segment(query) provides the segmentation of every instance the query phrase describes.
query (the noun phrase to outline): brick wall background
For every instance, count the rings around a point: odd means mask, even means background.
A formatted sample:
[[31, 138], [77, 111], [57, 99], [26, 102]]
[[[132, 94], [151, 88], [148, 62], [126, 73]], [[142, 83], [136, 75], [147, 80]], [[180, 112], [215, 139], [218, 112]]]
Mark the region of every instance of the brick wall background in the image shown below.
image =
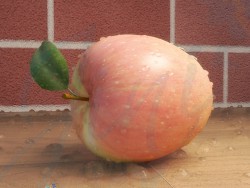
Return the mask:
[[86, 0], [76, 0], [72, 1], [58, 0], [0, 0], [0, 107], [0, 111], [27, 111], [31, 109], [38, 110], [62, 110], [69, 107], [66, 100], [61, 99], [61, 92], [48, 92], [40, 89], [31, 79], [29, 72], [29, 61], [35, 49], [40, 46], [42, 40], [48, 39], [54, 42], [63, 52], [71, 67], [76, 63], [78, 54], [90, 44], [98, 40], [101, 36], [105, 36], [126, 33], [143, 34], [155, 36], [174, 43], [197, 57], [202, 66], [209, 71], [209, 76], [214, 84], [215, 107], [241, 106], [250, 107], [250, 0], [159, 0], [155, 1], [151, 0], [124, 1], [120, 0], [98, 0], [94, 1]]

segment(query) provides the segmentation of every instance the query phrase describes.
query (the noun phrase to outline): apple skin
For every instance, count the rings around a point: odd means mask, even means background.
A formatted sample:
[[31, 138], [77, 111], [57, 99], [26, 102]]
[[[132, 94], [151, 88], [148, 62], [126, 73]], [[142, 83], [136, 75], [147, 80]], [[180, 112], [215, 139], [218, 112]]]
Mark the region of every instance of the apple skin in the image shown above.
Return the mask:
[[195, 58], [172, 44], [158, 38], [142, 35], [117, 35], [101, 39], [90, 47], [81, 55], [78, 63], [74, 71], [70, 87], [78, 96], [89, 97], [89, 101], [71, 101], [71, 107], [73, 122], [78, 136], [89, 149], [97, 155], [111, 161], [120, 162], [132, 161], [137, 162], [149, 161], [160, 158], [169, 154], [186, 145], [200, 132], [207, 122], [213, 108], [213, 104], [212, 83], [209, 81], [208, 72], [204, 70]]

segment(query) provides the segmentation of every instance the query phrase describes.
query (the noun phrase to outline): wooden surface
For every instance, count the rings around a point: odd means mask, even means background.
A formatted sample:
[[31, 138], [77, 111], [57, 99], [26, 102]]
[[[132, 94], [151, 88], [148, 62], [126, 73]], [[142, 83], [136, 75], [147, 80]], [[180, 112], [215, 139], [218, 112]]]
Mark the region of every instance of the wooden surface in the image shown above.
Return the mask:
[[180, 150], [162, 159], [143, 164], [116, 164], [103, 161], [87, 151], [77, 138], [74, 131], [71, 126], [71, 120], [69, 112], [56, 112], [50, 113], [46, 112], [12, 113], [0, 113], [0, 188], [33, 188], [37, 187], [42, 188], [46, 187], [73, 188], [109, 188], [113, 187], [128, 188], [132, 187], [139, 188], [163, 187], [164, 188], [172, 187], [179, 188], [224, 188], [239, 188], [250, 187], [250, 110], [242, 108], [230, 108], [228, 109], [216, 109], [203, 132], [196, 137], [191, 143]]

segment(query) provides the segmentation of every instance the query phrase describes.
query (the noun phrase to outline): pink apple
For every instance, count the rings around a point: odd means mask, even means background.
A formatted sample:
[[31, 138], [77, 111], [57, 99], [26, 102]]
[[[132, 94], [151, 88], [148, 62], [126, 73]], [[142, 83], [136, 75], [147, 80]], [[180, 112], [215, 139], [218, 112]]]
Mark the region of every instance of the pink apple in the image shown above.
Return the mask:
[[211, 113], [213, 100], [212, 85], [208, 77], [208, 72], [204, 70], [195, 58], [174, 45], [158, 38], [142, 35], [118, 35], [103, 38], [99, 41], [90, 47], [82, 54], [74, 72], [72, 82], [70, 88], [78, 95], [84, 97], [88, 97], [90, 101], [72, 101], [72, 112], [74, 125], [78, 136], [83, 142], [93, 153], [106, 159], [118, 162], [127, 161], [150, 161], [164, 156], [188, 144], [202, 129], [205, 125]]

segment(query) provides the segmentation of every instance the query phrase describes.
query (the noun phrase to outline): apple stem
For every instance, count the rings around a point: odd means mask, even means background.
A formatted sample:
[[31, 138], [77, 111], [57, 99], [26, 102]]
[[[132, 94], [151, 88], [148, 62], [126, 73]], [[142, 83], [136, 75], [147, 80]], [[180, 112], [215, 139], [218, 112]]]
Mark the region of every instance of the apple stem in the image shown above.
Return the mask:
[[65, 99], [78, 100], [86, 101], [89, 101], [89, 98], [85, 97], [82, 97], [75, 94], [72, 90], [68, 88], [68, 90], [70, 93], [71, 94], [65, 93], [61, 96]]

